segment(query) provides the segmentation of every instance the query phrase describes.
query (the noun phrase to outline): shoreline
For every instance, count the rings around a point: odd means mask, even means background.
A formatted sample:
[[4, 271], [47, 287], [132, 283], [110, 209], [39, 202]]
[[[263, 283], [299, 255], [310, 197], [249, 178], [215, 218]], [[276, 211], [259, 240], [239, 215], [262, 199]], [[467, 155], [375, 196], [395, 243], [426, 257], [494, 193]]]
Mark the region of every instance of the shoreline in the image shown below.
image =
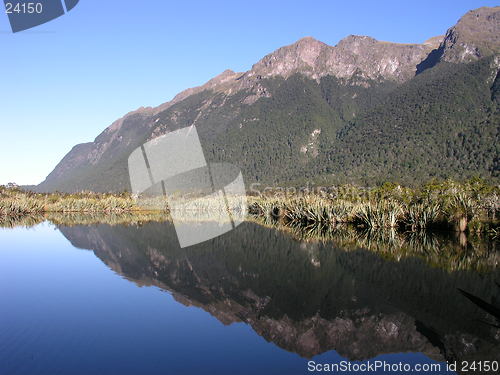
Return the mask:
[[[307, 228], [315, 227], [330, 228], [342, 224], [349, 224], [360, 230], [394, 229], [398, 232], [447, 231], [485, 236], [497, 239], [500, 233], [500, 187], [487, 184], [479, 179], [473, 179], [463, 183], [458, 183], [450, 180], [438, 182], [432, 181], [418, 188], [410, 188], [391, 183], [370, 189], [349, 185], [336, 186], [331, 191], [313, 192], [298, 192], [283, 195], [283, 191], [271, 191], [247, 196], [248, 215], [268, 222], [275, 221], [285, 225]], [[160, 218], [168, 217], [169, 210], [166, 204], [156, 209], [143, 209], [130, 193], [96, 193], [90, 192], [72, 193], [37, 193], [10, 187], [0, 186], [0, 219], [11, 221], [28, 217], [53, 213], [73, 215], [77, 214], [90, 215], [101, 214], [146, 216]], [[186, 218], [201, 216], [214, 210], [220, 211], [220, 207], [212, 206], [210, 200], [206, 200], [199, 208], [186, 213]]]

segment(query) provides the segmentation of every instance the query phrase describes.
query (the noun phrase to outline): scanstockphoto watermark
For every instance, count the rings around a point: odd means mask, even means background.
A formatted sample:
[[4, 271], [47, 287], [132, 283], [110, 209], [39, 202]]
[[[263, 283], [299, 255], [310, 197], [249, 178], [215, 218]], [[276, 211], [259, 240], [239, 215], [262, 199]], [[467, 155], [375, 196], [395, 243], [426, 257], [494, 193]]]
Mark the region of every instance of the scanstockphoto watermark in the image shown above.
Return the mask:
[[331, 198], [336, 198], [340, 197], [347, 198], [349, 197], [356, 198], [361, 194], [369, 194], [369, 188], [347, 185], [331, 185], [327, 186], [321, 185], [317, 185], [313, 182], [307, 181], [306, 183], [300, 186], [278, 186], [264, 185], [257, 182], [249, 184], [248, 194], [254, 196], [262, 196], [271, 195], [275, 197], [295, 197], [299, 195], [303, 195], [314, 194]]
[[322, 373], [377, 372], [401, 374], [411, 374], [418, 373], [437, 374], [461, 372], [480, 373], [489, 372], [498, 373], [500, 366], [498, 360], [468, 361], [460, 361], [440, 363], [413, 363], [399, 362], [395, 363], [382, 360], [377, 360], [362, 362], [341, 361], [337, 363], [322, 363], [311, 360], [307, 362], [307, 371], [313, 373]]

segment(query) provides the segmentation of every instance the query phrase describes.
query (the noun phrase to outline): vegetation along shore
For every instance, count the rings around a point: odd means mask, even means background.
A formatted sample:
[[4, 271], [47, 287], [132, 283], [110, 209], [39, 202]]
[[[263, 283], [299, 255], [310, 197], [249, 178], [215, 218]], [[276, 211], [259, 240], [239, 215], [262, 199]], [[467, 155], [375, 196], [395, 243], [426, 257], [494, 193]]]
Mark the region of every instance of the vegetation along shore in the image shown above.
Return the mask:
[[[410, 188], [392, 183], [386, 183], [381, 186], [372, 188], [364, 188], [352, 185], [337, 186], [314, 192], [295, 190], [295, 194], [286, 194], [285, 190], [276, 189], [248, 196], [250, 216], [262, 218], [266, 221], [276, 221], [300, 227], [309, 227], [313, 226], [330, 227], [342, 224], [350, 224], [359, 229], [372, 229], [390, 228], [407, 232], [435, 230], [448, 230], [488, 235], [497, 239], [499, 232], [500, 187], [488, 184], [480, 179], [472, 179], [461, 183], [449, 180], [443, 181], [432, 181], [417, 188]], [[105, 213], [116, 215], [146, 214], [129, 193], [113, 194], [85, 192], [71, 194], [65, 193], [36, 193], [15, 187], [1, 186], [0, 191], [0, 218], [4, 221], [48, 213], [87, 214]]]

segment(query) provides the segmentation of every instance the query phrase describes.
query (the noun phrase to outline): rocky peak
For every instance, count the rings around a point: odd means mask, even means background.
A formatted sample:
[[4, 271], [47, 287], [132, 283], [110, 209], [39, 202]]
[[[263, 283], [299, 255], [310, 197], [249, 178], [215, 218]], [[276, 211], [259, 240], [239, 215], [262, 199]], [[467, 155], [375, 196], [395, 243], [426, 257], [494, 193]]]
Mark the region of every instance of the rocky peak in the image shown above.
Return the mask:
[[282, 76], [286, 78], [295, 73], [314, 72], [317, 67], [319, 57], [332, 47], [329, 46], [311, 37], [305, 37], [290, 45], [282, 47], [267, 55], [254, 65], [247, 76]]
[[398, 82], [403, 82], [411, 78], [415, 75], [416, 67], [430, 52], [434, 46], [427, 44], [404, 44], [380, 41], [368, 36], [364, 36], [350, 35], [339, 42], [335, 48], [335, 56], [330, 60], [332, 61], [331, 70], [333, 74], [344, 78], [348, 78], [354, 74], [356, 67], [359, 76], [364, 79], [379, 80], [390, 80]]
[[377, 40], [371, 37], [367, 36], [355, 35], [352, 34], [339, 41], [336, 47], [342, 49], [347, 49], [359, 54], [364, 51], [359, 49], [369, 48], [377, 44], [378, 42]]
[[438, 48], [443, 41], [445, 36], [443, 35], [438, 36], [432, 37], [426, 40], [423, 44], [431, 47], [434, 49]]
[[472, 10], [461, 17], [457, 24], [449, 29], [441, 46], [442, 52], [442, 60], [450, 62], [470, 62], [489, 55], [500, 53], [500, 7], [483, 7], [478, 9]]
[[380, 41], [368, 36], [350, 35], [339, 41], [336, 46], [330, 46], [310, 36], [301, 39], [292, 44], [280, 48], [262, 58], [247, 73], [236, 73], [228, 69], [203, 85], [180, 93], [171, 103], [179, 101], [190, 95], [207, 89], [229, 93], [238, 91], [243, 88], [259, 88], [258, 80], [267, 77], [280, 77], [287, 78], [294, 74], [299, 73], [316, 80], [330, 74], [349, 84], [360, 85], [368, 85], [370, 80], [377, 81], [389, 80], [401, 83], [410, 79], [416, 74], [418, 65], [434, 65], [424, 60], [431, 58], [435, 63], [442, 60], [452, 62], [466, 62], [499, 52], [500, 48], [500, 7], [483, 7], [469, 12], [462, 17], [455, 26], [449, 29], [445, 36], [432, 37], [421, 44], [405, 44]]
[[293, 44], [281, 48], [266, 56], [252, 67], [251, 71], [247, 73], [247, 77], [256, 76], [262, 77], [279, 76], [286, 78], [295, 73], [300, 73], [314, 79], [327, 75], [331, 75], [344, 80], [349, 80], [351, 84], [362, 84], [369, 80], [390, 80], [401, 82], [411, 78], [415, 73], [416, 65], [422, 61], [435, 46], [431, 44], [402, 44], [383, 42], [367, 36], [351, 35], [341, 40], [336, 46], [330, 46], [310, 37], [301, 39]]
[[500, 24], [499, 19], [500, 7], [489, 8], [483, 7], [469, 12], [461, 18], [455, 26], [449, 29], [446, 35], [433, 37], [420, 44], [404, 44], [380, 41], [368, 36], [350, 35], [339, 41], [336, 46], [331, 46], [309, 36], [300, 39], [292, 44], [280, 48], [262, 58], [248, 72], [242, 73], [226, 70], [202, 85], [182, 91], [170, 101], [158, 107], [156, 111], [162, 111], [192, 95], [207, 90], [222, 92], [229, 94], [245, 89], [249, 89], [257, 94], [263, 90], [258, 81], [266, 77], [280, 77], [287, 78], [294, 74], [299, 73], [313, 79], [318, 79], [327, 75], [333, 75], [348, 84], [367, 86], [370, 80], [379, 81], [389, 80], [401, 83], [411, 79], [416, 73], [418, 64], [426, 65], [426, 59], [432, 58], [435, 63], [441, 60], [456, 62], [469, 61], [498, 51], [499, 47]]

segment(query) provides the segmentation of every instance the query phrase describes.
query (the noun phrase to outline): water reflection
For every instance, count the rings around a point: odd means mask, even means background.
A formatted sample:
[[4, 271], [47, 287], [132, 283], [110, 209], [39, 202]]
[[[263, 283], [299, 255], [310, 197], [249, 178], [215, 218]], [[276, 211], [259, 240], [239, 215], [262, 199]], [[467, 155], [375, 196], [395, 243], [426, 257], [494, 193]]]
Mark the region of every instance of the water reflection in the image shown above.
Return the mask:
[[246, 223], [223, 237], [181, 250], [171, 223], [150, 222], [143, 225], [127, 225], [59, 226], [60, 231], [76, 247], [90, 249], [113, 270], [139, 285], [154, 285], [171, 292], [178, 302], [204, 309], [225, 324], [244, 322], [249, 325], [261, 336], [282, 348], [305, 357], [311, 357], [329, 350], [336, 350], [339, 354], [352, 360], [371, 358], [379, 354], [410, 351], [423, 353], [436, 360], [494, 359], [500, 356], [500, 333], [493, 316], [459, 292], [459, 288], [482, 300], [495, 305], [500, 301], [500, 288], [495, 287], [495, 281], [500, 279], [500, 271], [496, 268], [483, 273], [462, 269], [452, 271], [430, 266], [425, 260], [410, 256], [398, 259], [383, 257], [374, 252], [351, 246], [349, 251], [333, 242], [299, 241], [284, 233], [252, 223]]
[[496, 269], [500, 264], [500, 254], [499, 241], [485, 236], [446, 231], [414, 231], [400, 232], [392, 228], [365, 229], [356, 227], [352, 225], [340, 225], [332, 226], [315, 223], [305, 225], [268, 218], [252, 218], [259, 224], [285, 232], [300, 241], [314, 242], [321, 241], [332, 241], [345, 250], [364, 248], [390, 259], [399, 260], [404, 257], [417, 257], [422, 259], [430, 265], [439, 267], [450, 271], [465, 270], [490, 271]]

